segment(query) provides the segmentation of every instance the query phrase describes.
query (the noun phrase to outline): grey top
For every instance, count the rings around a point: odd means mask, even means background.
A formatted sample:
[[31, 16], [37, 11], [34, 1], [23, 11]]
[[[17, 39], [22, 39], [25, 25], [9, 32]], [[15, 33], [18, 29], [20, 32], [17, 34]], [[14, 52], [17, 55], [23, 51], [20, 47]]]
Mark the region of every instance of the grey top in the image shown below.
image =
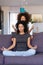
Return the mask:
[[23, 34], [23, 35], [15, 33], [14, 31], [12, 34], [13, 39], [14, 38], [16, 38], [16, 51], [26, 51], [27, 49], [27, 39], [31, 36], [27, 33]]

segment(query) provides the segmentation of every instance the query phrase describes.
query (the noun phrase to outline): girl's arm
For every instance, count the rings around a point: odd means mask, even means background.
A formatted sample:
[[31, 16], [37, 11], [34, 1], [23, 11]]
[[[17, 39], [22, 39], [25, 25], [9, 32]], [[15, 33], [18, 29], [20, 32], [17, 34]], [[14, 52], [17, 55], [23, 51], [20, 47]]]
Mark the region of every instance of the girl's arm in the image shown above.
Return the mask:
[[27, 41], [27, 46], [32, 49], [37, 49], [37, 45], [36, 45], [33, 47], [30, 43], [30, 36]]
[[8, 49], [9, 50], [13, 49], [15, 47], [16, 43], [16, 38], [14, 38], [13, 43]]
[[10, 50], [14, 48], [16, 44], [16, 38], [14, 38], [13, 43], [9, 48], [2, 47], [2, 50]]

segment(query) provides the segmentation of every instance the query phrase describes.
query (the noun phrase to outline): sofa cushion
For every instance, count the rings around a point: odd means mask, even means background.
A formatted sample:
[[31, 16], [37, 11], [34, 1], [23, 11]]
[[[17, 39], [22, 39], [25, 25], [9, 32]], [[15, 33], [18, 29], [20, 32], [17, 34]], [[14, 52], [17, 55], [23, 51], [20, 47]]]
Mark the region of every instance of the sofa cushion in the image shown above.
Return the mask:
[[3, 62], [3, 58], [4, 58], [2, 54], [0, 54], [0, 64], [1, 64], [5, 63]]
[[4, 47], [3, 46], [7, 48], [11, 45], [11, 35], [0, 35], [0, 48]]
[[19, 64], [23, 65], [21, 64], [26, 65], [43, 65], [43, 54], [36, 54], [38, 55], [30, 56], [12, 56], [14, 57], [9, 56], [5, 56], [5, 64], [16, 64], [21, 65]]
[[43, 32], [39, 32], [41, 33], [34, 34], [34, 37], [31, 43], [33, 44], [31, 45], [37, 45], [38, 46], [37, 51], [38, 52], [43, 52]]

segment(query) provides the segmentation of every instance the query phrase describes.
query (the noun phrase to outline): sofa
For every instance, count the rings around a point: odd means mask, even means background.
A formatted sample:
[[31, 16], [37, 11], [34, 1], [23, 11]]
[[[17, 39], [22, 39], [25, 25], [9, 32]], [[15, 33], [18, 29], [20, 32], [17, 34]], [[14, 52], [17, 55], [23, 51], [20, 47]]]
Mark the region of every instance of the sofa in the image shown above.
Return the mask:
[[[31, 56], [5, 56], [3, 55], [1, 49], [0, 52], [0, 65], [43, 65], [43, 32], [39, 32], [41, 33], [37, 33], [33, 35], [34, 37], [32, 41], [31, 39], [31, 43], [33, 46], [36, 45], [38, 46], [37, 51], [37, 53], [35, 55]], [[8, 48], [12, 43], [11, 41], [12, 35], [0, 35], [0, 48], [4, 46], [4, 47]], [[13, 51], [13, 50], [12, 49], [12, 51]]]

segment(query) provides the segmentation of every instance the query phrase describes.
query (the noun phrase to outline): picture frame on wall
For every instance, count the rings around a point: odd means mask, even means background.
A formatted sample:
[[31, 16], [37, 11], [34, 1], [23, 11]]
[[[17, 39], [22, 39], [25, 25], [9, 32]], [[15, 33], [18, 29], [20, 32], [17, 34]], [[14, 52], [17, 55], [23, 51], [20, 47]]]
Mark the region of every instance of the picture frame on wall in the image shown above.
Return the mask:
[[37, 23], [37, 22], [41, 23], [43, 21], [42, 18], [43, 20], [42, 14], [32, 14], [31, 17], [33, 23]]

